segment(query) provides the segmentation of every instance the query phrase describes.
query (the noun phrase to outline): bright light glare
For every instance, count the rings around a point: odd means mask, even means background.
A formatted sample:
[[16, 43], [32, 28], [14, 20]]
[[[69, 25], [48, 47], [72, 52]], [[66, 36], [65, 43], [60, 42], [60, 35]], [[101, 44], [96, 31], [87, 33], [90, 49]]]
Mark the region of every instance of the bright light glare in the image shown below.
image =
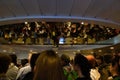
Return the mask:
[[81, 24], [84, 24], [84, 22], [81, 22]]
[[25, 22], [25, 24], [28, 24], [28, 22]]

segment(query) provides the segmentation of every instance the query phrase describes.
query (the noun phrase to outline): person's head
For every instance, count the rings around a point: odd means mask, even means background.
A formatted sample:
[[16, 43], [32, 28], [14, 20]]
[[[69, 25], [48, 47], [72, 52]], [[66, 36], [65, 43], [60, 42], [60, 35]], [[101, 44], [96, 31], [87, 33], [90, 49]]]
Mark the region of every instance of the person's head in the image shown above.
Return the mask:
[[16, 54], [10, 54], [9, 56], [10, 56], [12, 60], [12, 64], [13, 62], [16, 66], [17, 64], [17, 58]]
[[0, 74], [3, 73], [5, 74], [7, 72], [9, 65], [11, 61], [11, 60], [10, 56], [6, 55], [7, 54], [0, 53]]
[[41, 52], [39, 57], [38, 58], [36, 62], [34, 75], [34, 79], [32, 80], [66, 80], [64, 78], [64, 74], [62, 66], [60, 60], [59, 56], [52, 50], [47, 50], [42, 52]]
[[85, 77], [89, 79], [90, 79], [90, 69], [91, 69], [88, 61], [86, 57], [79, 53], [78, 52], [75, 56], [74, 61], [74, 66], [75, 72], [76, 70], [79, 74], [79, 72]]
[[23, 67], [28, 63], [28, 59], [22, 59], [21, 62], [22, 67]]
[[120, 56], [117, 55], [113, 57], [112, 62], [110, 67], [110, 71], [113, 76], [118, 76], [119, 75], [120, 77]]
[[92, 55], [87, 55], [86, 57], [88, 60], [91, 67], [91, 68], [95, 68], [96, 66], [96, 60], [94, 56]]
[[103, 56], [104, 60], [105, 63], [110, 64], [111, 63], [112, 55], [107, 54]]
[[60, 58], [61, 58], [62, 67], [63, 66], [69, 65], [70, 61], [70, 57], [68, 55], [64, 54], [62, 54]]
[[116, 55], [120, 56], [120, 49], [118, 49], [117, 51], [116, 49], [115, 55]]
[[28, 62], [29, 64], [32, 56], [32, 54], [38, 53], [36, 52], [30, 51], [28, 54]]
[[99, 66], [105, 63], [104, 62], [103, 56], [99, 55], [97, 56], [96, 57], [97, 66]]
[[35, 53], [33, 54], [32, 55], [30, 61], [30, 65], [33, 72], [35, 64], [35, 63], [40, 54], [41, 53]]

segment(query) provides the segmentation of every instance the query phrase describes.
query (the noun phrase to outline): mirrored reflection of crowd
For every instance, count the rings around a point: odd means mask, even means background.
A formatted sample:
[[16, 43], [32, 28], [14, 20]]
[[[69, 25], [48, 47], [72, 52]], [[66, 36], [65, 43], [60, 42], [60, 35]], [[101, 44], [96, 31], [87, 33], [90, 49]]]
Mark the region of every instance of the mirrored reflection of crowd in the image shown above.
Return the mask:
[[66, 42], [63, 44], [89, 44], [97, 42], [95, 41], [100, 41], [109, 39], [119, 34], [120, 32], [120, 30], [119, 29], [109, 28], [111, 27], [102, 26], [94, 24], [86, 24], [74, 23], [70, 23], [54, 22], [28, 22], [30, 23], [26, 23], [7, 25], [0, 26], [0, 37], [5, 39], [6, 40], [10, 43], [15, 43], [32, 44], [55, 44], [53, 45], [58, 46], [59, 42], [59, 40], [62, 36], [65, 40], [62, 42]]
[[24, 59], [20, 61], [22, 61], [22, 63], [18, 65], [17, 61], [17, 57], [16, 54], [8, 54], [0, 53], [0, 80], [120, 80], [120, 52], [114, 54], [108, 55], [88, 55], [84, 55], [80, 52], [76, 53], [74, 57], [72, 58], [70, 58], [70, 56], [66, 54], [59, 55], [53, 50], [46, 50], [39, 53], [35, 52], [30, 52], [28, 56], [28, 60]]

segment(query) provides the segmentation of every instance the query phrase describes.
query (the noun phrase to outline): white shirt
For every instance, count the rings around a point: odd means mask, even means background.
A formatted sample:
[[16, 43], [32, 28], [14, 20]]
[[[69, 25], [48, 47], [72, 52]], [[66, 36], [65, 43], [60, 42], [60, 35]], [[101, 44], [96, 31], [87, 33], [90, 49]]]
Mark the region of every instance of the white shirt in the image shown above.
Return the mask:
[[91, 69], [90, 74], [90, 78], [91, 76], [92, 80], [99, 80], [100, 78], [100, 74], [97, 69]]
[[28, 66], [23, 67], [19, 70], [17, 75], [16, 80], [20, 77], [22, 77], [26, 74], [31, 71], [31, 69], [30, 65], [26, 65]]

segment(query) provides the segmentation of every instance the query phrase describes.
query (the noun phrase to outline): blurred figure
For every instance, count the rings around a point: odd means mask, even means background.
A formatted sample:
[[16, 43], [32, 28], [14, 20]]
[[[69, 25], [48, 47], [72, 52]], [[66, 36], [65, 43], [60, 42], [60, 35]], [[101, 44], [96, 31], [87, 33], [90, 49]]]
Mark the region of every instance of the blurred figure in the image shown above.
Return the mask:
[[117, 55], [113, 57], [112, 62], [110, 67], [110, 71], [112, 75], [113, 79], [114, 80], [120, 80], [120, 56], [117, 56]]
[[56, 51], [51, 50], [47, 50], [42, 52], [41, 53], [36, 62], [35, 71], [34, 70], [35, 75], [34, 73], [34, 79], [32, 80], [66, 80], [66, 78], [65, 78], [61, 63], [59, 56], [54, 52]]
[[102, 55], [103, 56], [99, 55], [95, 57], [97, 58], [96, 59], [98, 70], [101, 76], [100, 75], [100, 80], [107, 80], [110, 75], [109, 67], [109, 63], [108, 65], [104, 60], [104, 56]]
[[55, 47], [59, 47], [59, 40], [61, 33], [59, 29], [57, 28], [53, 31], [52, 32], [52, 38], [54, 43], [53, 43]]
[[86, 57], [88, 60], [91, 67], [90, 74], [90, 75], [92, 79], [93, 80], [99, 80], [100, 78], [100, 72], [99, 74], [98, 69], [96, 65], [97, 64], [96, 61], [95, 57], [92, 55], [87, 55]]
[[21, 62], [21, 66], [24, 67], [28, 64], [28, 59], [22, 59]]
[[70, 63], [70, 57], [67, 55], [66, 54], [62, 54], [60, 58], [61, 58], [61, 62], [63, 67], [64, 73], [67, 78], [67, 80], [75, 80], [75, 79], [77, 75], [77, 73], [75, 73], [74, 69], [73, 71], [73, 67]]
[[0, 53], [0, 80], [10, 80], [6, 75], [6, 73], [9, 67], [11, 60], [10, 56], [6, 55], [7, 54]]
[[33, 80], [34, 74], [34, 69], [35, 63], [40, 54], [41, 53], [36, 53], [32, 54], [30, 61], [31, 71], [26, 74], [22, 80]]
[[70, 64], [70, 57], [68, 55], [64, 54], [62, 54], [60, 58], [61, 58], [61, 62], [64, 69], [69, 72], [71, 69], [69, 62]]
[[78, 52], [75, 56], [74, 61], [74, 68], [78, 75], [78, 78], [75, 80], [92, 80], [90, 76], [90, 70], [91, 68], [87, 59], [87, 58], [79, 53]]
[[31, 28], [30, 24], [25, 24], [22, 30], [23, 38], [24, 43], [26, 44], [27, 37], [28, 38], [30, 38], [31, 34]]
[[[27, 65], [19, 69], [16, 79], [17, 80], [22, 80], [27, 73], [31, 71], [30, 62], [31, 57], [34, 52], [30, 52], [28, 55], [28, 63], [26, 64]], [[35, 53], [36, 53], [36, 52], [35, 51]]]
[[9, 66], [9, 68], [6, 74], [9, 79], [11, 80], [15, 80], [18, 72], [18, 67], [16, 66], [17, 64], [17, 56], [14, 54], [10, 54], [9, 56], [11, 57], [12, 61]]
[[95, 57], [96, 59], [97, 65], [98, 67], [102, 65], [103, 63], [104, 65], [104, 61], [103, 56], [99, 55]]

